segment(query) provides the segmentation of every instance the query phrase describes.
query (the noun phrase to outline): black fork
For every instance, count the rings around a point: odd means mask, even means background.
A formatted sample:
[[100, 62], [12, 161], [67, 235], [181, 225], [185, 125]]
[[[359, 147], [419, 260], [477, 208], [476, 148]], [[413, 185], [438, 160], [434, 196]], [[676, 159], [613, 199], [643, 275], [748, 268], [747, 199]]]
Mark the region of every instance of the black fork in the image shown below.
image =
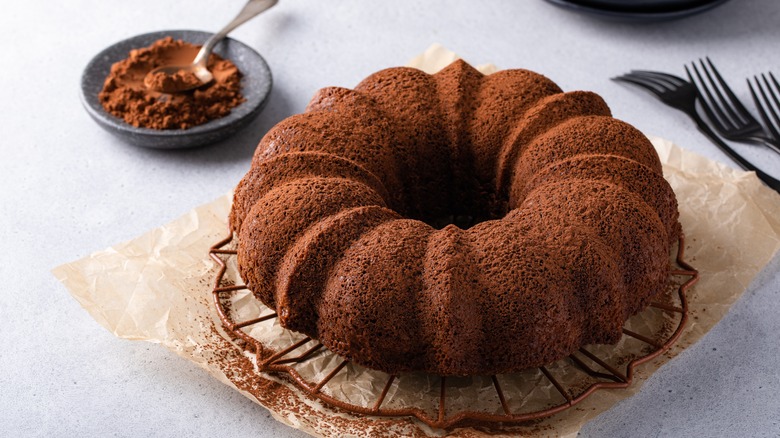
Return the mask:
[[686, 65], [685, 69], [690, 82], [697, 86], [699, 93], [701, 106], [717, 132], [725, 138], [733, 141], [765, 145], [780, 154], [780, 144], [777, 137], [768, 134], [756, 118], [748, 111], [723, 78], [711, 60], [707, 56], [706, 61], [699, 59], [700, 68], [695, 62], [691, 64], [692, 73]]
[[696, 109], [696, 102], [699, 95], [695, 85], [679, 77], [665, 73], [649, 71], [634, 70], [627, 74], [612, 79], [635, 84], [651, 92], [667, 105], [683, 112], [693, 119], [700, 131], [725, 153], [746, 170], [754, 171], [763, 182], [780, 194], [780, 181], [762, 171], [745, 159], [724, 142], [718, 136], [699, 115]]
[[[763, 100], [759, 100], [759, 97], [749, 79], [748, 84], [754, 101], [757, 108], [758, 108], [766, 128], [771, 134], [776, 141], [780, 142], [780, 116], [774, 107], [780, 108], [780, 100], [777, 95], [780, 94], [780, 84], [770, 71], [769, 80], [765, 74], [761, 74], [762, 83], [757, 76], [753, 77], [756, 86]], [[775, 103], [773, 108], [772, 101]]]

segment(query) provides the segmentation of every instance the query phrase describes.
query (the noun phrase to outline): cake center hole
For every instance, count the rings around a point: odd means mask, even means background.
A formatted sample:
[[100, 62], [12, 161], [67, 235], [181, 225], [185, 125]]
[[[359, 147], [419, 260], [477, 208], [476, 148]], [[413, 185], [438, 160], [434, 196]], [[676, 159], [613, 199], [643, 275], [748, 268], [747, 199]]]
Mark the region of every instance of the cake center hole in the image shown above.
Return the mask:
[[[501, 219], [506, 215], [507, 211], [502, 208], [490, 208], [482, 202], [476, 202], [469, 204], [464, 202], [462, 203], [455, 203], [449, 212], [423, 212], [418, 217], [412, 217], [421, 220], [436, 229], [442, 229], [450, 225], [454, 225], [465, 230], [485, 221]], [[471, 207], [467, 210], [465, 207]]]
[[465, 230], [485, 221], [502, 219], [508, 212], [508, 193], [504, 190], [497, 190], [495, 180], [480, 176], [472, 160], [454, 160], [450, 157], [444, 160], [446, 166], [436, 162], [433, 158], [420, 161], [421, 165], [409, 176], [402, 177], [403, 202], [404, 207], [400, 210], [407, 218], [421, 220], [437, 230], [452, 225]]

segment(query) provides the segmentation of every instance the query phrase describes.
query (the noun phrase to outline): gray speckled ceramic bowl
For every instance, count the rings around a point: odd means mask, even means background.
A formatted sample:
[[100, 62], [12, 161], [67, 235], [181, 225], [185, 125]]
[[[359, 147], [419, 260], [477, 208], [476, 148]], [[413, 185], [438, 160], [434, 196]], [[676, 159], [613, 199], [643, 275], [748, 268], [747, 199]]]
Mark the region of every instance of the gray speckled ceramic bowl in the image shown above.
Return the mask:
[[216, 46], [214, 52], [232, 61], [242, 73], [242, 92], [246, 101], [233, 109], [229, 115], [185, 130], [157, 130], [145, 128], [137, 128], [106, 112], [98, 100], [98, 95], [113, 64], [127, 57], [130, 50], [148, 46], [158, 39], [168, 36], [195, 44], [203, 44], [212, 33], [187, 30], [157, 31], [140, 35], [119, 42], [107, 48], [95, 56], [88, 64], [83, 73], [81, 81], [81, 100], [88, 113], [100, 126], [128, 143], [139, 146], [162, 149], [187, 148], [206, 145], [223, 139], [233, 134], [246, 125], [260, 113], [266, 103], [272, 87], [272, 75], [267, 63], [256, 51], [241, 42], [227, 38]]

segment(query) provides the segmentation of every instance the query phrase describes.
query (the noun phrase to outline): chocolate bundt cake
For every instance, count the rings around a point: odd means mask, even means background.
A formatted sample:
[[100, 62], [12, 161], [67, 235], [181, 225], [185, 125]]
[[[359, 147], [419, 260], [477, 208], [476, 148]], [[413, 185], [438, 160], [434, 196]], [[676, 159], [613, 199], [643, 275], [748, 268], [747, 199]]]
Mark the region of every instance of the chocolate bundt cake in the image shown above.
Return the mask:
[[652, 296], [664, 288], [670, 271], [669, 252], [680, 233], [675, 195], [663, 177], [659, 158], [647, 138], [632, 126], [612, 118], [606, 104], [597, 94], [581, 91], [564, 93], [547, 77], [525, 70], [508, 70], [485, 76], [460, 60], [432, 76], [412, 68], [390, 68], [371, 75], [353, 90], [333, 87], [318, 91], [304, 113], [284, 120], [268, 132], [258, 146], [249, 171], [237, 187], [229, 222], [238, 239], [238, 268], [247, 285], [260, 300], [277, 311], [281, 325], [319, 340], [330, 350], [358, 364], [392, 373], [422, 371], [443, 375], [474, 375], [512, 372], [556, 361], [588, 343], [616, 343], [626, 319], [646, 306]]

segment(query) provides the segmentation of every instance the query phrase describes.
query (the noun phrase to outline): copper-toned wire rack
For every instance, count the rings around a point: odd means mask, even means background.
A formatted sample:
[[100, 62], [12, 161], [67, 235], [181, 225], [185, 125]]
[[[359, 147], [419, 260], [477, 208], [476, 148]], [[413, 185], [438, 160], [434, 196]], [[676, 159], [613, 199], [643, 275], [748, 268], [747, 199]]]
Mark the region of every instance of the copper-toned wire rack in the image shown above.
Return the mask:
[[[213, 290], [213, 297], [219, 317], [228, 333], [236, 339], [243, 340], [244, 349], [254, 354], [259, 371], [288, 379], [306, 393], [334, 407], [356, 414], [392, 417], [415, 417], [431, 427], [446, 429], [468, 424], [517, 424], [550, 416], [575, 406], [600, 389], [621, 389], [631, 386], [637, 366], [652, 360], [667, 351], [679, 338], [688, 319], [686, 291], [698, 281], [698, 272], [684, 260], [684, 236], [679, 239], [675, 266], [671, 272], [670, 285], [666, 293], [658, 295], [642, 313], [656, 311], [665, 314], [657, 317], [666, 321], [655, 333], [642, 333], [629, 329], [630, 319], [623, 331], [623, 338], [618, 344], [628, 352], [619, 364], [604, 358], [613, 355], [609, 346], [586, 346], [560, 361], [517, 375], [474, 376], [482, 385], [480, 391], [494, 391], [495, 407], [492, 411], [477, 410], [448, 406], [448, 392], [462, 389], [464, 378], [423, 375], [392, 375], [370, 370], [375, 381], [385, 381], [377, 387], [372, 402], [358, 404], [341, 398], [333, 391], [327, 392], [328, 384], [342, 373], [342, 384], [366, 369], [353, 364], [329, 351], [317, 340], [290, 332], [287, 344], [274, 348], [251, 335], [251, 326], [275, 321], [277, 315], [253, 297], [245, 285], [230, 283], [224, 279], [229, 267], [228, 261], [236, 255], [232, 234], [210, 248], [209, 255], [219, 266]], [[433, 401], [428, 407], [393, 403], [389, 394], [399, 392], [403, 379], [416, 379], [414, 384], [426, 383]], [[260, 311], [257, 316], [241, 319], [234, 314], [231, 295], [242, 293], [254, 300]], [[325, 357], [336, 364], [326, 375], [311, 379], [299, 370], [306, 362]], [[511, 382], [529, 382], [538, 382], [523, 394], [509, 397], [508, 389], [516, 390], [521, 386]], [[541, 385], [555, 388], [542, 397], [532, 395]], [[537, 405], [528, 409], [518, 409], [509, 401], [524, 400], [523, 405]], [[583, 380], [573, 384], [561, 375], [581, 375]], [[543, 398], [527, 404], [527, 397]]]

